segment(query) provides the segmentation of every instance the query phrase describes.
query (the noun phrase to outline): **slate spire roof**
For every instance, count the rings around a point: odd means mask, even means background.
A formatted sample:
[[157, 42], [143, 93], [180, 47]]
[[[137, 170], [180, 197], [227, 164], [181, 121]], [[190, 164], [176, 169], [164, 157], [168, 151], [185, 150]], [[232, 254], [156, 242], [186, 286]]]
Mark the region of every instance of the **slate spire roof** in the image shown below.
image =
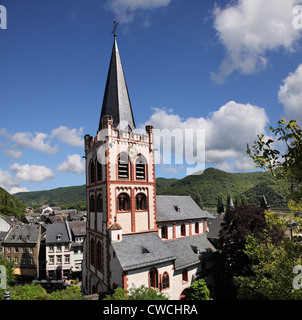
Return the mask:
[[[106, 115], [111, 115], [113, 118], [113, 127], [119, 129], [124, 130], [126, 129], [131, 130], [135, 129], [135, 124], [130, 100], [126, 82], [119, 52], [116, 39], [116, 35], [114, 35], [114, 40], [112, 52], [104, 95], [101, 113], [101, 118]], [[99, 126], [98, 130], [100, 131], [102, 127], [101, 119], [100, 118]]]

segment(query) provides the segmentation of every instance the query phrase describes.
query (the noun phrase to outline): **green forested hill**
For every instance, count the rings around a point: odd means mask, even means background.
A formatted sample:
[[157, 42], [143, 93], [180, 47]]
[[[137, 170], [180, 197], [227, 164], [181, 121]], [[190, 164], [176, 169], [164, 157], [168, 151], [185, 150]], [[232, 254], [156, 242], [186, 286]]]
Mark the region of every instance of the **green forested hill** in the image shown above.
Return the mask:
[[180, 180], [173, 182], [167, 187], [165, 189], [161, 188], [157, 188], [157, 194], [191, 195], [194, 199], [197, 194], [200, 195], [203, 205], [207, 207], [216, 207], [218, 195], [221, 195], [226, 204], [228, 194], [231, 195], [232, 199], [243, 196], [249, 205], [259, 205], [262, 195], [265, 195], [270, 205], [274, 208], [281, 208], [285, 209], [287, 206], [287, 202], [286, 195], [288, 194], [290, 186], [287, 181], [276, 181], [270, 174], [263, 172], [237, 173], [228, 173], [214, 168], [210, 168], [205, 170], [203, 174], [196, 176], [188, 176]]
[[16, 216], [17, 218], [21, 220], [25, 213], [25, 204], [21, 202], [5, 190], [4, 189], [0, 187], [0, 215], [9, 216]]
[[[230, 194], [234, 201], [238, 197], [243, 196], [247, 201], [248, 205], [259, 205], [262, 195], [265, 195], [270, 205], [274, 208], [286, 208], [287, 201], [286, 196], [289, 189], [289, 183], [285, 181], [277, 181], [267, 173], [263, 172], [241, 173], [228, 173], [214, 168], [210, 168], [205, 170], [203, 174], [196, 176], [188, 176], [182, 179], [173, 179], [157, 178], [156, 182], [157, 190], [157, 194], [168, 195], [191, 195], [194, 199], [198, 194], [201, 198], [202, 204], [206, 207], [216, 207], [217, 203], [217, 198], [221, 195], [225, 203], [229, 194]], [[44, 204], [53, 205], [59, 205], [65, 208], [71, 207], [80, 208], [84, 208], [86, 204], [85, 199], [85, 185], [81, 186], [59, 188], [45, 191], [29, 192], [15, 194], [15, 197], [32, 206], [40, 206]]]

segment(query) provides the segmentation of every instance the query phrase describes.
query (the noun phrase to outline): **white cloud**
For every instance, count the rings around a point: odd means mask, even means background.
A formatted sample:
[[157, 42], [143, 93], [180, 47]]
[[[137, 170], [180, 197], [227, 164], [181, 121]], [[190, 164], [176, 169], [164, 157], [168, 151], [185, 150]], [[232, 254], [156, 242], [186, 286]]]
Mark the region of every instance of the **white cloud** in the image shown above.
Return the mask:
[[61, 141], [62, 141], [66, 143], [71, 146], [76, 146], [83, 147], [83, 145], [84, 145], [82, 136], [83, 132], [83, 127], [79, 128], [78, 130], [74, 128], [75, 129], [70, 129], [65, 126], [61, 126], [57, 128], [53, 130], [52, 129], [51, 137], [55, 137]]
[[132, 22], [137, 12], [143, 10], [152, 10], [168, 6], [172, 0], [110, 0], [106, 2], [106, 7], [113, 11], [116, 16], [121, 23], [127, 23]]
[[[265, 134], [265, 127], [269, 120], [264, 109], [250, 104], [242, 104], [230, 101], [218, 110], [212, 113], [206, 118], [194, 118], [182, 119], [176, 114], [172, 114], [160, 109], [155, 109], [153, 114], [148, 122], [153, 125], [155, 129], [165, 130], [166, 129], [172, 132], [177, 127], [184, 137], [189, 130], [205, 129], [205, 145], [202, 141], [198, 145], [194, 144], [194, 152], [198, 154], [202, 154], [202, 148], [204, 151], [206, 165], [213, 165], [222, 168], [227, 168], [233, 171], [249, 171], [255, 166], [246, 153], [246, 147], [248, 142], [251, 146], [257, 138], [257, 134]], [[181, 150], [177, 145], [174, 151], [180, 153], [175, 155], [175, 159], [185, 154], [193, 146], [194, 138], [188, 141]], [[160, 146], [156, 146], [157, 149], [161, 150]], [[163, 160], [165, 155], [160, 155]]]
[[8, 191], [12, 194], [13, 194], [21, 192], [29, 192], [29, 190], [27, 188], [23, 187], [13, 187]]
[[0, 187], [1, 187], [10, 192], [10, 189], [15, 188], [19, 186], [19, 180], [12, 176], [8, 171], [3, 171], [1, 168], [0, 170]]
[[4, 152], [11, 157], [16, 158], [20, 158], [22, 156], [22, 152], [17, 150], [5, 150]]
[[85, 170], [84, 161], [82, 160], [80, 155], [76, 154], [72, 155], [68, 155], [67, 157], [67, 160], [65, 161], [57, 167], [57, 171], [60, 172], [65, 172], [76, 173], [81, 174], [85, 172]]
[[33, 182], [41, 182], [47, 179], [53, 178], [54, 174], [51, 169], [48, 168], [44, 166], [32, 165], [27, 164], [23, 165], [20, 165], [16, 163], [11, 166], [10, 165], [10, 170], [15, 173], [16, 176], [19, 180]]
[[37, 132], [33, 134], [29, 132], [21, 132], [13, 135], [12, 135], [11, 139], [14, 143], [15, 141], [14, 147], [29, 148], [48, 153], [49, 154], [53, 154], [57, 152], [59, 147], [55, 146], [54, 147], [50, 146], [50, 139], [49, 135], [45, 134], [46, 133]]
[[300, 64], [297, 69], [294, 73], [290, 73], [288, 77], [284, 80], [284, 84], [280, 88], [278, 95], [279, 101], [284, 104], [285, 117], [289, 120], [297, 120], [298, 124], [302, 125], [302, 64]]
[[293, 51], [297, 40], [301, 37], [301, 33], [293, 27], [293, 9], [299, 0], [238, 0], [232, 5], [228, 5], [223, 9], [219, 7], [215, 7], [214, 12], [214, 26], [217, 31], [219, 39], [225, 47], [226, 51], [226, 56], [220, 66], [219, 72], [211, 74], [214, 81], [221, 84], [233, 71], [238, 71], [244, 74], [252, 74], [265, 68], [268, 63], [268, 52], [282, 48], [288, 51]]

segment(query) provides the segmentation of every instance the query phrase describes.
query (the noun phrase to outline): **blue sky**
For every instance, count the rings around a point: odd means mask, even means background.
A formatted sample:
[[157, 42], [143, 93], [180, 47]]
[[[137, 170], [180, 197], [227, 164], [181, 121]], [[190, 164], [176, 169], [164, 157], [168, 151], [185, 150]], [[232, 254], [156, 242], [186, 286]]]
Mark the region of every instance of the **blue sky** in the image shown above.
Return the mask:
[[[98, 125], [113, 41], [111, 32], [114, 18], [118, 19], [117, 39], [136, 123], [140, 127], [149, 122], [159, 129], [205, 129], [205, 165], [232, 172], [252, 171], [253, 165], [245, 153], [246, 143], [251, 143], [262, 133], [269, 135], [268, 127], [283, 117], [302, 122], [302, 78], [301, 39], [302, 31], [292, 23], [297, 16], [292, 9], [300, 3], [295, 0], [243, 0], [237, 1], [185, 0], [38, 0], [0, 0], [7, 11], [7, 29], [0, 29], [0, 106], [1, 110], [0, 131], [0, 186], [11, 192], [44, 190], [58, 187], [85, 184], [83, 158], [83, 138], [85, 134], [95, 135]], [[186, 174], [186, 164], [160, 164], [156, 165], [156, 176], [183, 178]]]

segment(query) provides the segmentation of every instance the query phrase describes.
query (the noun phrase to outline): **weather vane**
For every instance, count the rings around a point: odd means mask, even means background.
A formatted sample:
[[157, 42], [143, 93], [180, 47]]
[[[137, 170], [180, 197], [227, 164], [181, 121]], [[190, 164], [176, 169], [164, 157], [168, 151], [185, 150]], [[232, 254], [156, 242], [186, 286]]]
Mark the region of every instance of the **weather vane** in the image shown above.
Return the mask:
[[116, 30], [119, 23], [119, 22], [116, 21], [116, 19], [114, 19], [114, 27], [112, 33], [112, 35], [113, 33], [115, 38], [116, 36]]

